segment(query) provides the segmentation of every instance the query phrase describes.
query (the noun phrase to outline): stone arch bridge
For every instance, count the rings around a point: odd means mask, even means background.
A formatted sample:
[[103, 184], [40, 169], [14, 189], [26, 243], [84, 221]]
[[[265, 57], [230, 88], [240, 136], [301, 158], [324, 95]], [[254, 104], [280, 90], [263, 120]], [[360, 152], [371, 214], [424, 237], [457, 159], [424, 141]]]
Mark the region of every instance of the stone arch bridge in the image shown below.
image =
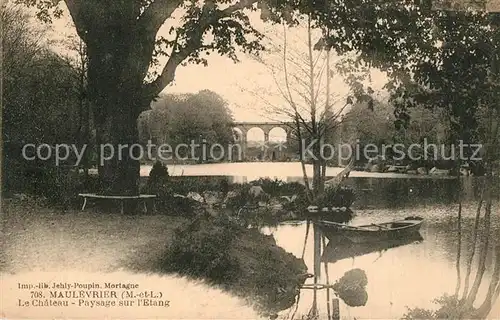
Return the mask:
[[272, 130], [276, 128], [282, 128], [286, 134], [286, 144], [288, 145], [292, 139], [294, 124], [291, 122], [233, 122], [233, 129], [238, 137], [237, 141], [241, 147], [243, 158], [246, 159], [248, 148], [248, 133], [251, 129], [258, 128], [263, 132], [264, 136], [264, 143], [266, 146], [269, 142], [269, 135]]

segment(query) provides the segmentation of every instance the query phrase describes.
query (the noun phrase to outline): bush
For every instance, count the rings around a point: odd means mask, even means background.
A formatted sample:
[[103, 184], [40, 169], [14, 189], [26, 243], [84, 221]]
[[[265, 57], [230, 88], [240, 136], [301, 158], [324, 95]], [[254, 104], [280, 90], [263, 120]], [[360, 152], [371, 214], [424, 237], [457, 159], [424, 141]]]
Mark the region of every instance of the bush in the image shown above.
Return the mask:
[[75, 208], [79, 206], [81, 201], [78, 196], [79, 193], [86, 192], [92, 192], [97, 191], [98, 187], [97, 179], [89, 177], [89, 181], [85, 181], [84, 176], [79, 173], [77, 168], [72, 166], [67, 167], [50, 165], [45, 163], [39, 164], [23, 165], [14, 175], [21, 181], [25, 181], [26, 184], [20, 188], [12, 189], [10, 193], [18, 192], [45, 197], [50, 205], [62, 206], [64, 209]]
[[285, 184], [285, 182], [281, 180], [277, 179], [272, 180], [268, 178], [261, 178], [257, 180], [252, 182], [251, 185], [256, 186], [261, 186], [264, 191], [265, 192], [271, 196], [277, 196], [281, 195], [281, 192], [282, 188]]
[[471, 308], [467, 308], [465, 304], [464, 304], [454, 296], [446, 294], [434, 300], [433, 302], [440, 306], [436, 311], [420, 308], [409, 308], [402, 318], [402, 320], [445, 319], [463, 319], [472, 318], [471, 316], [474, 310]]
[[425, 320], [436, 319], [434, 311], [429, 310], [421, 308], [417, 308], [409, 309], [408, 307], [408, 310], [401, 319], [402, 320]]
[[286, 183], [282, 185], [281, 190], [281, 194], [284, 195], [305, 194], [306, 190], [306, 186], [300, 183], [296, 182], [289, 182], [291, 183]]
[[200, 278], [205, 279], [216, 284], [222, 284], [226, 282], [231, 281], [238, 275], [240, 269], [238, 261], [230, 255], [230, 249], [233, 241], [236, 237], [241, 229], [229, 221], [220, 219], [212, 222], [196, 220], [187, 226], [175, 230], [174, 236], [171, 244], [168, 248], [166, 257], [162, 265], [165, 271], [178, 273], [196, 278]]
[[176, 198], [174, 195], [173, 183], [170, 178], [167, 166], [157, 160], [154, 164], [150, 172], [145, 188], [145, 192], [157, 195], [157, 206], [161, 212], [167, 208], [167, 214], [177, 214], [180, 210], [185, 215], [190, 215], [193, 213], [192, 202], [188, 199]]
[[320, 207], [324, 206], [335, 207], [344, 207], [349, 208], [355, 200], [355, 196], [354, 192], [352, 188], [345, 187], [341, 187], [338, 191], [333, 188], [326, 188], [324, 193], [318, 200], [316, 205], [320, 206]]
[[156, 161], [153, 166], [150, 172], [148, 181], [148, 185], [151, 187], [168, 183], [169, 181], [169, 176], [168, 167], [159, 161]]
[[305, 185], [295, 182], [288, 183], [282, 180], [276, 179], [273, 180], [268, 178], [260, 178], [260, 179], [252, 182], [251, 185], [257, 186], [261, 186], [264, 191], [271, 196], [274, 197], [285, 195], [288, 196], [295, 194], [305, 193], [306, 189]]

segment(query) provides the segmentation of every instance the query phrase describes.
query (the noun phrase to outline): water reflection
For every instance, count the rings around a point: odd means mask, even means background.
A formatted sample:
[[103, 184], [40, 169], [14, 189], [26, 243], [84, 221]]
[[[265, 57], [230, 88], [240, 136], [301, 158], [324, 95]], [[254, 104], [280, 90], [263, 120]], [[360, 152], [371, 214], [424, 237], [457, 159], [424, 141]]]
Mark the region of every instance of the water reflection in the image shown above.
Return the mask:
[[[397, 241], [367, 245], [339, 244], [332, 241], [328, 242], [322, 257], [320, 283], [334, 283], [346, 272], [354, 268], [360, 268], [366, 272], [368, 279], [367, 291], [368, 299], [367, 306], [352, 308], [340, 301], [341, 318], [374, 319], [399, 319], [407, 311], [406, 307], [437, 308], [432, 300], [446, 293], [453, 294], [456, 284], [456, 272], [455, 268], [457, 244], [456, 221], [456, 207], [444, 204], [429, 205], [402, 209], [392, 208], [369, 210], [356, 210], [357, 215], [352, 222], [354, 225], [368, 224], [373, 222], [399, 219], [409, 215], [418, 215], [424, 217], [425, 221], [417, 237]], [[275, 229], [266, 231], [276, 236], [277, 244], [298, 257], [302, 255], [306, 225], [282, 225]], [[471, 233], [475, 211], [475, 205], [464, 205], [463, 238], [462, 250], [469, 250], [468, 239]], [[297, 314], [307, 314], [313, 298], [312, 290], [302, 290]], [[310, 270], [313, 271], [313, 236], [311, 231], [307, 239], [304, 259]], [[488, 256], [484, 284], [481, 288], [477, 301], [483, 300], [493, 268], [493, 259]], [[319, 290], [318, 295], [318, 306], [321, 313], [326, 314], [326, 290]], [[491, 234], [498, 234], [500, 211], [497, 203], [494, 208], [495, 215], [493, 224], [495, 229]], [[498, 300], [491, 313], [496, 319], [500, 314], [500, 305]], [[465, 259], [462, 259], [462, 274], [465, 270]], [[328, 269], [329, 280], [324, 271], [324, 264]]]
[[340, 260], [357, 257], [376, 252], [379, 253], [379, 257], [388, 250], [398, 247], [411, 244], [417, 244], [424, 240], [419, 232], [415, 232], [409, 236], [402, 239], [398, 239], [368, 243], [354, 243], [342, 237], [331, 238], [323, 253], [321, 260], [323, 262], [334, 263]]
[[[352, 268], [360, 268], [366, 272], [368, 279], [368, 301], [365, 307], [351, 308], [340, 302], [341, 318], [374, 319], [399, 319], [407, 311], [406, 307], [436, 308], [432, 301], [445, 293], [453, 294], [456, 286], [457, 218], [457, 202], [461, 185], [461, 199], [464, 204], [463, 213], [462, 252], [469, 252], [477, 202], [483, 178], [462, 176], [459, 180], [449, 177], [411, 176], [400, 174], [386, 174], [353, 172], [347, 182], [356, 191], [356, 201], [353, 207], [357, 215], [351, 223], [358, 225], [398, 219], [412, 215], [425, 217], [425, 222], [420, 231], [421, 238], [409, 239], [405, 241], [358, 247], [334, 245], [333, 241], [328, 244], [323, 255], [323, 264], [328, 268], [328, 280], [323, 266], [319, 281], [332, 283]], [[243, 183], [265, 177], [280, 179], [289, 182], [303, 182], [299, 164], [264, 163], [238, 164], [221, 164], [186, 167], [169, 171], [175, 175], [198, 176], [228, 175], [231, 182]], [[300, 258], [306, 241], [304, 259], [311, 273], [313, 269], [313, 232], [305, 239], [306, 224], [294, 225], [284, 224], [273, 230], [264, 230], [274, 235], [278, 245]], [[497, 176], [492, 195], [497, 198], [493, 210], [491, 243], [495, 241], [500, 231], [500, 210], [498, 205], [500, 183]], [[313, 290], [302, 290], [297, 314], [307, 314], [312, 302]], [[493, 260], [490, 254], [487, 258], [485, 277], [477, 299], [482, 302], [493, 268]], [[320, 313], [326, 314], [326, 297], [324, 289], [318, 293]], [[500, 301], [497, 301], [491, 312], [494, 318], [500, 318]], [[341, 169], [328, 167], [327, 176], [333, 176]], [[464, 272], [466, 259], [462, 259], [462, 272]], [[310, 177], [313, 172], [308, 168]]]

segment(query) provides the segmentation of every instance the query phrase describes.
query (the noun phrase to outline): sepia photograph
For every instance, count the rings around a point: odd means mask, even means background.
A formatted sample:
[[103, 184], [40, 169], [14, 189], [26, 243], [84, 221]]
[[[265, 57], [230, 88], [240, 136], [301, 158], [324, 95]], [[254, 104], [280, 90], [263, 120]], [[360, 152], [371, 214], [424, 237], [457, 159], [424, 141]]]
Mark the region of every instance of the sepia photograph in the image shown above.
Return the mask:
[[0, 8], [1, 185], [0, 202], [0, 319], [312, 320], [500, 320], [500, 0], [2, 0]]

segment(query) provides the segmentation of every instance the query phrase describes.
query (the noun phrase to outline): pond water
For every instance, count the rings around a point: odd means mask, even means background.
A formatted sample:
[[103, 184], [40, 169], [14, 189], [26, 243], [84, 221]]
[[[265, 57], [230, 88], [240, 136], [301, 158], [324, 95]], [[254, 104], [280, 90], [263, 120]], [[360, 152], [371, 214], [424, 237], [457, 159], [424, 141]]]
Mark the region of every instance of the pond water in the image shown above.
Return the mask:
[[[456, 284], [457, 222], [457, 180], [445, 177], [411, 176], [400, 174], [388, 174], [353, 172], [347, 182], [356, 192], [354, 224], [374, 223], [415, 215], [426, 218], [420, 232], [423, 240], [378, 252], [355, 256], [341, 256], [325, 253], [319, 283], [334, 282], [350, 269], [359, 268], [365, 270], [368, 280], [368, 301], [364, 307], [349, 307], [340, 301], [340, 314], [343, 319], [400, 319], [408, 307], [436, 308], [432, 301], [446, 293], [453, 294]], [[98, 270], [111, 257], [119, 256], [128, 247], [138, 251], [132, 244], [124, 246], [125, 241], [138, 241], [146, 233], [155, 237], [162, 233], [154, 227], [164, 227], [164, 223], [155, 220], [165, 216], [144, 216], [140, 224], [128, 217], [112, 216], [98, 229], [90, 223], [94, 218], [84, 212], [73, 217], [68, 215], [56, 216], [58, 222], [37, 223], [32, 226], [33, 232], [21, 235], [16, 252], [20, 261], [40, 260], [58, 266], [58, 261], [75, 260], [75, 268], [81, 269], [86, 266], [92, 271]], [[138, 316], [153, 317], [165, 314], [168, 318], [217, 319], [255, 319], [256, 315], [249, 307], [242, 306], [241, 301], [218, 290], [199, 283], [166, 276], [155, 276], [129, 272], [100, 275], [108, 280], [136, 282], [147, 288], [161, 287], [173, 300], [175, 307], [164, 311], [153, 309], [135, 310]], [[301, 172], [300, 163], [232, 163], [183, 166], [169, 166], [169, 174], [192, 176], [229, 176], [233, 182], [246, 182], [263, 177], [278, 178], [287, 181], [300, 181]], [[462, 256], [470, 249], [471, 232], [479, 193], [479, 179], [471, 177], [462, 178], [464, 209]], [[262, 232], [274, 235], [278, 245], [300, 258], [304, 248], [306, 225], [302, 223], [297, 225], [283, 224], [273, 229], [266, 229]], [[133, 317], [130, 309], [112, 311], [108, 309], [100, 311], [91, 310], [86, 314], [90, 318], [100, 318], [104, 315], [125, 318]], [[494, 192], [496, 198], [493, 210], [492, 242], [496, 242], [500, 231], [500, 208], [498, 202], [499, 193], [497, 188]], [[312, 290], [302, 290], [296, 315], [307, 314], [312, 303]], [[311, 273], [313, 272], [313, 234], [311, 229], [306, 243], [304, 259]], [[107, 233], [107, 238], [113, 238], [112, 246], [105, 250], [98, 247], [100, 235], [97, 231]], [[326, 302], [325, 289], [318, 293], [318, 306], [322, 315], [326, 316]], [[489, 319], [500, 319], [500, 301], [496, 301]], [[485, 285], [491, 276], [493, 261], [489, 255], [484, 280]], [[120, 236], [120, 230], [130, 230], [130, 224], [135, 225], [133, 238], [128, 234]], [[80, 221], [79, 228], [88, 231], [74, 230], [68, 233], [75, 221]], [[62, 317], [62, 310], [52, 309], [51, 317]], [[326, 175], [334, 176], [341, 168], [329, 168]], [[163, 246], [165, 242], [161, 237], [149, 247]], [[142, 166], [141, 176], [147, 176], [151, 167]], [[18, 291], [12, 291], [12, 302], [17, 305]], [[483, 284], [477, 301], [481, 301], [486, 288]], [[20, 279], [10, 276], [13, 288]], [[280, 315], [284, 318], [295, 309], [283, 311]], [[462, 259], [462, 280], [465, 272], [465, 259]], [[36, 317], [38, 310], [31, 309], [30, 317]], [[56, 251], [58, 259], [54, 259], [52, 251]], [[328, 272], [328, 280], [324, 269], [326, 264]], [[72, 274], [62, 274], [69, 279]], [[190, 297], [191, 302], [184, 301], [186, 297]], [[81, 235], [75, 243], [75, 235]], [[33, 282], [39, 275], [33, 274]], [[87, 240], [96, 238], [95, 243]], [[313, 170], [308, 166], [309, 175]], [[26, 280], [27, 275], [22, 275], [22, 279]], [[65, 250], [52, 250], [61, 247]]]
[[[452, 177], [356, 172], [352, 172], [347, 182], [356, 192], [354, 224], [375, 223], [415, 215], [425, 218], [425, 222], [420, 231], [423, 240], [378, 252], [352, 257], [338, 259], [325, 256], [326, 261], [322, 263], [321, 270], [320, 283], [327, 283], [324, 267], [327, 267], [330, 284], [338, 279], [347, 271], [354, 268], [364, 269], [368, 278], [368, 301], [365, 307], [349, 307], [340, 301], [340, 317], [347, 319], [398, 319], [405, 313], [407, 307], [436, 308], [433, 300], [445, 294], [453, 294], [457, 282], [456, 266], [457, 244], [456, 219], [457, 215], [458, 181]], [[171, 175], [202, 176], [229, 176], [233, 182], [247, 182], [261, 178], [275, 178], [290, 182], [295, 181], [302, 181], [300, 163], [227, 163], [223, 164], [188, 165], [173, 165], [168, 167]], [[472, 228], [480, 186], [479, 179], [472, 177], [462, 177], [463, 225], [462, 256], [467, 255], [469, 251]], [[306, 224], [297, 225], [283, 224], [274, 229], [265, 229], [264, 233], [273, 234], [279, 246], [301, 258], [304, 247]], [[301, 294], [296, 314], [306, 314], [311, 306], [313, 294], [311, 290], [303, 289]], [[313, 269], [313, 234], [311, 230], [306, 242], [304, 259], [311, 273]], [[482, 301], [493, 266], [493, 260], [489, 257], [482, 287], [477, 301]], [[500, 233], [500, 209], [496, 200], [493, 212], [493, 234]], [[320, 290], [318, 294], [318, 306], [322, 314], [326, 316], [326, 290]], [[495, 303], [489, 318], [500, 319], [500, 300]], [[327, 168], [327, 176], [335, 176], [342, 168]], [[144, 165], [141, 169], [141, 175], [148, 176], [150, 167]], [[465, 259], [462, 258], [462, 281], [465, 273]], [[286, 317], [296, 309], [283, 311], [281, 316]], [[499, 196], [498, 185], [493, 194], [497, 201]], [[312, 166], [307, 166], [308, 175], [312, 176]], [[474, 280], [475, 268], [470, 279]]]
[[[368, 224], [418, 214], [426, 219], [420, 231], [423, 240], [381, 251], [358, 256], [347, 257], [343, 255], [338, 258], [329, 254], [329, 247], [325, 250], [319, 283], [333, 283], [347, 271], [354, 268], [359, 268], [365, 270], [368, 280], [367, 290], [368, 298], [367, 306], [351, 308], [340, 302], [340, 315], [349, 319], [399, 319], [405, 312], [407, 307], [436, 308], [432, 300], [446, 294], [453, 294], [456, 284], [456, 271], [455, 266], [457, 247], [456, 220], [456, 206], [434, 204], [410, 209], [388, 209], [358, 210], [352, 224]], [[303, 252], [306, 224], [299, 225], [282, 225], [266, 232], [274, 235], [278, 245], [300, 258]], [[312, 290], [302, 290], [297, 314], [307, 314], [312, 302]], [[467, 204], [464, 208], [464, 236], [470, 237], [474, 206]], [[313, 270], [313, 234], [311, 229], [308, 236], [304, 258], [309, 270]], [[321, 313], [326, 314], [326, 290], [320, 290], [318, 297], [318, 305]], [[500, 301], [497, 301], [490, 317], [500, 320]], [[485, 279], [487, 283], [493, 268], [493, 261], [489, 257]], [[499, 209], [496, 205], [495, 228], [499, 232]], [[463, 239], [464, 243], [462, 247], [463, 252], [468, 252], [467, 240]], [[465, 263], [462, 259], [462, 280], [465, 272]], [[478, 302], [487, 288], [483, 285]], [[328, 269], [328, 280], [325, 273], [325, 263]]]

